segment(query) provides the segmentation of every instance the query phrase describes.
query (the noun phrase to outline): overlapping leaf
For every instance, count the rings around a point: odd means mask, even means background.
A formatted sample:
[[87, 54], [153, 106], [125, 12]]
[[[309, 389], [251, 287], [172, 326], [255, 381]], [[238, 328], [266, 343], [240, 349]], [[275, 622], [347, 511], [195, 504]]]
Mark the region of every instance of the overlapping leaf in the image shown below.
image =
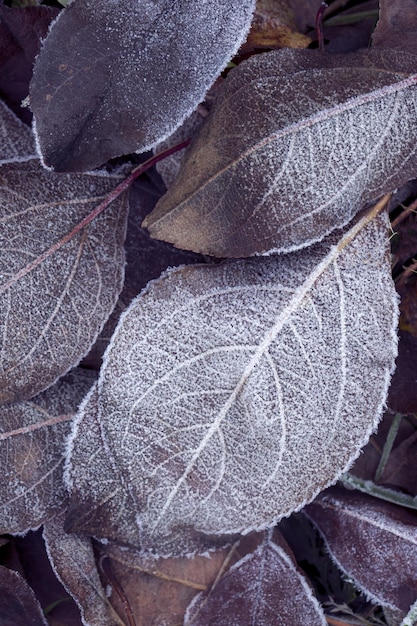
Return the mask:
[[145, 151], [172, 133], [200, 102], [215, 79], [237, 51], [249, 28], [255, 0], [207, 0], [200, 2], [189, 0], [174, 3], [169, 0], [119, 0], [110, 3], [99, 0], [74, 0], [59, 17], [50, 32], [36, 63], [30, 92], [31, 106], [34, 112], [40, 148], [46, 164], [60, 171], [84, 171], [99, 166], [110, 158], [135, 151]]
[[398, 186], [415, 175], [417, 164], [417, 141], [415, 120], [417, 111], [417, 57], [397, 51], [367, 51], [350, 55], [325, 55], [305, 50], [281, 50], [252, 57], [230, 73], [221, 88], [209, 119], [197, 135], [184, 159], [182, 169], [176, 181], [144, 223], [154, 237], [168, 241], [181, 248], [221, 257], [243, 257], [270, 251], [287, 252], [312, 244], [336, 228], [344, 226], [365, 203]]
[[376, 602], [392, 609], [407, 611], [417, 598], [417, 516], [414, 512], [363, 494], [349, 493], [339, 488], [332, 488], [307, 507], [306, 512], [318, 527], [325, 539], [330, 553], [338, 565], [355, 583], [359, 588]]
[[[126, 196], [119, 196], [105, 212], [71, 238], [67, 243], [30, 270], [26, 271], [33, 261], [57, 243], [85, 218], [115, 186], [120, 179], [102, 174], [80, 175], [69, 174], [59, 175], [46, 171], [35, 158], [21, 163], [27, 156], [26, 146], [30, 145], [29, 130], [17, 121], [12, 126], [9, 115], [3, 118], [4, 128], [11, 129], [11, 134], [6, 132], [6, 162], [0, 169], [0, 403], [23, 400], [33, 396], [52, 384], [61, 376], [77, 364], [90, 348], [111, 312], [123, 285], [124, 267], [123, 243], [126, 229], [127, 209]], [[21, 143], [15, 138], [14, 131], [21, 131]], [[14, 153], [16, 158], [10, 161]]]
[[0, 495], [0, 533], [22, 533], [39, 526], [57, 512], [67, 495], [62, 479], [64, 456], [65, 440], [69, 432], [72, 415], [77, 411], [79, 404], [92, 382], [91, 374], [74, 371], [62, 379], [54, 386], [30, 401], [0, 406], [0, 468], [1, 472]]
[[274, 540], [271, 532], [267, 532], [262, 544], [251, 554], [246, 556], [232, 567], [209, 593], [199, 594], [191, 604], [184, 619], [184, 626], [272, 626], [298, 626], [303, 623], [312, 626], [323, 626], [327, 624], [324, 615], [305, 578], [298, 568], [288, 547], [277, 532]]
[[63, 520], [64, 512], [61, 512], [45, 524], [43, 535], [45, 541], [49, 559], [55, 573], [58, 578], [77, 603], [81, 613], [84, 626], [124, 626], [124, 622], [119, 617], [112, 608], [101, 583], [95, 562], [95, 558], [92, 543], [90, 538], [66, 534], [63, 529]]
[[22, 577], [16, 572], [0, 565], [0, 623], [4, 626], [38, 626], [48, 626], [40, 606], [32, 590]]
[[[73, 432], [67, 478], [72, 490], [69, 529], [96, 534], [99, 519], [99, 535], [165, 555], [199, 551], [205, 537], [236, 533], [265, 527], [311, 500], [322, 489], [334, 481], [359, 452], [379, 419], [396, 351], [397, 302], [389, 273], [385, 216], [370, 222], [365, 218], [339, 238], [286, 258], [275, 257], [204, 267], [190, 267], [168, 273], [137, 298], [122, 317], [106, 355], [95, 396], [83, 405]], [[97, 434], [92, 440], [90, 424], [95, 422]], [[84, 459], [89, 458], [87, 474]]]

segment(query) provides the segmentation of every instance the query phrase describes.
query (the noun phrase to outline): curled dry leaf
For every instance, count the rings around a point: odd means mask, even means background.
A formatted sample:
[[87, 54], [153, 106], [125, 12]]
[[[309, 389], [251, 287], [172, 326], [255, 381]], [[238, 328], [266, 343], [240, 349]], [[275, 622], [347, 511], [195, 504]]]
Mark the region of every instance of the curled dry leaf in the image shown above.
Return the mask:
[[325, 616], [306, 579], [297, 566], [294, 557], [280, 534], [270, 531], [265, 534], [264, 542], [252, 553], [246, 556], [232, 567], [220, 580], [213, 590], [196, 596], [187, 611], [184, 621], [184, 626], [258, 626], [296, 626], [303, 624], [310, 626], [326, 626]]
[[126, 195], [118, 197], [106, 211], [72, 237], [67, 243], [29, 271], [24, 270], [36, 259], [66, 235], [88, 215], [119, 182], [119, 178], [98, 173], [86, 175], [59, 175], [46, 171], [36, 159], [26, 163], [14, 162], [3, 165], [0, 169], [0, 336], [0, 403], [23, 400], [33, 396], [52, 384], [80, 361], [92, 345], [112, 310], [123, 285], [124, 269], [124, 243], [127, 215]]
[[[225, 263], [217, 266], [194, 266], [170, 272], [150, 285], [123, 314], [104, 359], [94, 402], [82, 405], [70, 443], [67, 476], [71, 491], [70, 530], [80, 514], [84, 522], [76, 526], [77, 532], [92, 533], [89, 520], [100, 518], [100, 536], [164, 555], [177, 555], [201, 550], [202, 536], [222, 536], [271, 526], [276, 520], [301, 507], [332, 482], [352, 462], [379, 421], [396, 353], [397, 301], [390, 276], [386, 215], [372, 219], [367, 215], [343, 235], [295, 255]], [[102, 446], [89, 445], [90, 429], [81, 427], [94, 416]], [[107, 496], [113, 506], [102, 506]]]
[[91, 538], [65, 533], [63, 527], [63, 519], [66, 511], [62, 511], [45, 524], [43, 534], [49, 559], [55, 574], [67, 591], [75, 600], [80, 610], [84, 626], [125, 626], [125, 624], [113, 609], [99, 578]]
[[417, 514], [402, 507], [382, 501], [364, 494], [351, 493], [341, 488], [330, 488], [304, 510], [323, 535], [330, 553], [337, 564], [353, 581], [357, 587], [375, 602], [393, 609], [407, 611], [417, 598]]
[[0, 623], [4, 626], [48, 626], [40, 606], [31, 588], [18, 573], [0, 565]]
[[178, 247], [220, 257], [242, 257], [269, 252], [288, 252], [307, 246], [348, 223], [365, 203], [398, 186], [415, 175], [417, 164], [416, 110], [417, 106], [417, 57], [405, 53], [384, 51], [367, 51], [350, 55], [325, 55], [312, 51], [287, 49], [255, 56], [231, 71], [221, 87], [208, 119], [191, 144], [177, 179], [144, 222], [152, 236], [172, 243]]
[[92, 383], [92, 376], [88, 373], [74, 371], [63, 378], [51, 388], [29, 401], [0, 406], [0, 471], [2, 478], [0, 486], [0, 533], [21, 534], [38, 527], [57, 512], [67, 496], [62, 478], [63, 470], [65, 440], [69, 433], [71, 420], [80, 402]]
[[200, 2], [189, 0], [174, 3], [170, 0], [119, 0], [110, 3], [99, 0], [74, 0], [55, 22], [36, 61], [30, 91], [31, 105], [35, 118], [40, 150], [47, 165], [61, 171], [84, 171], [99, 166], [110, 158], [136, 151], [146, 151], [171, 134], [204, 98], [205, 93], [238, 49], [249, 28], [255, 2], [251, 0], [207, 0]]

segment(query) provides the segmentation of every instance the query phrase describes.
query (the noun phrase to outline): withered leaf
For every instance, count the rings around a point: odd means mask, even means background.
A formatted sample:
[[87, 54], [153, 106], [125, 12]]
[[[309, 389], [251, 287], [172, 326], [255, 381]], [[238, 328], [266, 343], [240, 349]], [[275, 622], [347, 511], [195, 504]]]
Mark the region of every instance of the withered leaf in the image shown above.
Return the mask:
[[125, 626], [125, 624], [113, 609], [108, 599], [100, 580], [96, 565], [91, 538], [64, 533], [63, 522], [65, 511], [62, 511], [44, 525], [44, 530], [43, 534], [49, 559], [55, 574], [65, 588], [77, 603], [80, 610], [84, 626]]
[[365, 203], [398, 186], [415, 175], [417, 165], [416, 118], [417, 98], [416, 75], [417, 57], [394, 51], [366, 51], [348, 55], [325, 55], [314, 51], [286, 49], [254, 56], [231, 71], [221, 87], [208, 119], [196, 136], [184, 158], [179, 176], [144, 223], [152, 236], [172, 243], [178, 247], [220, 257], [242, 257], [269, 252], [289, 252], [319, 241], [334, 229], [344, 226]]
[[199, 594], [188, 608], [184, 621], [184, 626], [283, 626], [298, 626], [303, 623], [312, 626], [323, 626], [327, 624], [324, 614], [305, 578], [298, 568], [289, 548], [279, 534], [268, 531], [263, 542], [252, 554], [245, 557], [231, 568], [209, 592]]
[[90, 348], [111, 312], [123, 285], [124, 269], [124, 243], [127, 215], [126, 195], [119, 197], [99, 216], [70, 239], [67, 243], [28, 272], [21, 273], [33, 261], [64, 237], [89, 214], [117, 184], [119, 178], [98, 173], [86, 175], [58, 174], [46, 171], [37, 160], [7, 163], [0, 168], [0, 403], [22, 400], [33, 396], [52, 384], [62, 375], [77, 364]]
[[406, 611], [417, 598], [417, 516], [414, 512], [390, 503], [382, 501], [364, 494], [348, 492], [344, 489], [334, 487], [322, 494], [304, 510], [323, 535], [330, 553], [337, 564], [353, 581], [358, 588], [377, 603], [390, 608]]
[[63, 378], [52, 387], [30, 401], [0, 406], [0, 470], [2, 478], [0, 485], [0, 533], [21, 534], [38, 527], [57, 512], [67, 495], [63, 482], [63, 471], [65, 440], [70, 430], [71, 418], [76, 411], [80, 402], [92, 383], [92, 374], [74, 371]]
[[[105, 560], [100, 556], [104, 571], [110, 585], [116, 583], [122, 590], [135, 621], [135, 626], [147, 626], [151, 624], [167, 626], [177, 626], [183, 622], [185, 612], [192, 599], [202, 591], [209, 590], [224, 573], [235, 563], [254, 551], [263, 539], [263, 533], [256, 533], [241, 538], [231, 545], [211, 552], [207, 555], [195, 555], [191, 558], [186, 557], [178, 558], [158, 559], [141, 555], [134, 551], [109, 543], [101, 547], [102, 553], [110, 557]], [[117, 594], [113, 592], [109, 599], [121, 615], [123, 607]]]
[[110, 3], [99, 0], [74, 0], [55, 22], [36, 61], [30, 90], [31, 106], [34, 113], [40, 148], [45, 164], [61, 171], [82, 171], [94, 168], [113, 157], [135, 151], [143, 152], [170, 135], [204, 98], [205, 93], [238, 49], [248, 30], [255, 2], [251, 0], [206, 0], [202, 2], [187, 0], [173, 3], [169, 0], [119, 0]]
[[[396, 351], [397, 302], [389, 270], [386, 215], [373, 219], [368, 215], [345, 233], [290, 258], [273, 257], [223, 263], [216, 266], [194, 266], [168, 272], [163, 278], [150, 284], [122, 316], [104, 359], [94, 403], [81, 407], [72, 436], [67, 477], [71, 490], [71, 522], [82, 514], [83, 522], [76, 531], [90, 534], [89, 518], [96, 519], [97, 503], [104, 503], [108, 481], [107, 498], [113, 506], [100, 506], [100, 536], [164, 555], [184, 554], [201, 549], [201, 538], [262, 529], [302, 506], [338, 477], [357, 455], [380, 418]], [[77, 432], [78, 426], [93, 413], [102, 442], [89, 446], [89, 431]], [[89, 460], [86, 477], [85, 458]]]
[[4, 626], [47, 626], [47, 622], [43, 614], [40, 606], [31, 588], [18, 573], [0, 565], [0, 623]]

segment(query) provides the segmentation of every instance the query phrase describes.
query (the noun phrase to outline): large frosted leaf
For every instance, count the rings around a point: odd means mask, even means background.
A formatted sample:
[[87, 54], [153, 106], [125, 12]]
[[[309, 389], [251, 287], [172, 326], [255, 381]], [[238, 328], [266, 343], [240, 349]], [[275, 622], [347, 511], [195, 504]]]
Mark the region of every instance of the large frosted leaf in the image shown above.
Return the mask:
[[417, 584], [416, 580], [417, 562], [417, 517], [416, 513], [396, 505], [373, 498], [364, 494], [351, 493], [339, 488], [332, 488], [323, 494], [306, 509], [307, 514], [317, 526], [324, 537], [330, 554], [342, 570], [353, 580], [357, 587], [377, 603], [390, 608], [405, 611], [417, 600]]
[[324, 614], [308, 583], [296, 564], [291, 552], [282, 537], [277, 533], [274, 541], [271, 532], [267, 532], [263, 542], [253, 553], [246, 556], [227, 572], [210, 592], [199, 594], [188, 608], [184, 621], [184, 626], [281, 626], [297, 626], [304, 624], [311, 626], [323, 626], [327, 624]]
[[11, 163], [2, 166], [0, 170], [0, 381], [0, 403], [29, 398], [55, 382], [57, 378], [76, 365], [91, 347], [113, 308], [123, 284], [124, 268], [123, 244], [127, 217], [126, 196], [120, 197], [102, 214], [81, 230], [57, 251], [27, 273], [21, 275], [22, 270], [66, 235], [100, 203], [105, 195], [119, 182], [117, 178], [101, 175], [60, 175], [49, 172], [42, 168], [38, 160], [25, 163]]
[[92, 169], [110, 158], [135, 151], [145, 151], [172, 133], [204, 97], [205, 93], [238, 49], [248, 31], [255, 2], [251, 0], [206, 0], [200, 3], [193, 0], [117, 0], [109, 3], [98, 0], [74, 0], [55, 22], [36, 62], [30, 91], [31, 105], [34, 112], [40, 149], [46, 164], [60, 171], [76, 171]]
[[0, 472], [1, 476], [0, 489], [0, 533], [20, 534], [38, 527], [57, 512], [67, 496], [62, 477], [63, 471], [65, 440], [70, 430], [71, 419], [92, 382], [93, 375], [75, 370], [60, 380], [52, 387], [30, 401], [0, 406]]
[[[88, 446], [86, 437], [73, 432], [67, 477], [72, 490], [70, 527], [89, 534], [88, 516], [95, 517], [96, 492], [103, 494], [102, 476], [111, 484], [107, 495], [113, 506], [101, 508], [101, 535], [167, 555], [199, 550], [202, 536], [229, 534], [267, 527], [312, 499], [321, 489], [333, 482], [356, 456], [380, 418], [396, 351], [397, 302], [390, 276], [386, 217], [382, 216], [368, 223], [365, 217], [331, 248], [329, 242], [284, 258], [274, 257], [209, 266], [191, 267], [169, 272], [140, 295], [123, 315], [105, 357], [93, 411], [100, 431], [101, 449]], [[77, 419], [77, 424], [88, 418], [92, 408], [84, 407]], [[123, 523], [120, 527], [115, 512], [123, 511]], [[85, 477], [85, 458], [89, 458], [88, 481]], [[78, 511], [85, 523], [76, 525]]]
[[243, 257], [270, 251], [289, 252], [320, 240], [334, 229], [344, 226], [364, 204], [415, 176], [417, 165], [417, 140], [415, 120], [417, 113], [417, 57], [405, 53], [385, 51], [363, 52], [350, 55], [326, 55], [304, 50], [281, 50], [253, 57], [231, 72], [222, 86], [209, 118], [197, 135], [184, 159], [180, 175], [144, 223], [154, 237], [173, 243], [178, 247], [221, 257]]

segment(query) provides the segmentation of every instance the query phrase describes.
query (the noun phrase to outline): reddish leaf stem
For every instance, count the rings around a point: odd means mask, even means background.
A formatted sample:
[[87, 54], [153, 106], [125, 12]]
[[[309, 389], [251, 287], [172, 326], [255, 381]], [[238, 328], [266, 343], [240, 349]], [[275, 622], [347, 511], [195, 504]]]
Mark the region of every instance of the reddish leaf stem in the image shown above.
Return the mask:
[[63, 246], [70, 240], [80, 231], [89, 224], [101, 213], [120, 195], [129, 188], [133, 181], [161, 160], [188, 146], [191, 140], [189, 139], [175, 145], [152, 157], [145, 162], [134, 169], [129, 176], [113, 189], [97, 207], [68, 233], [52, 246], [27, 265], [20, 270], [9, 280], [0, 286], [0, 296], [11, 287], [19, 280], [34, 269]]
[[324, 47], [323, 22], [323, 17], [324, 13], [328, 6], [326, 2], [322, 2], [316, 16], [316, 29], [318, 41], [318, 48], [320, 52], [324, 52], [325, 48]]

